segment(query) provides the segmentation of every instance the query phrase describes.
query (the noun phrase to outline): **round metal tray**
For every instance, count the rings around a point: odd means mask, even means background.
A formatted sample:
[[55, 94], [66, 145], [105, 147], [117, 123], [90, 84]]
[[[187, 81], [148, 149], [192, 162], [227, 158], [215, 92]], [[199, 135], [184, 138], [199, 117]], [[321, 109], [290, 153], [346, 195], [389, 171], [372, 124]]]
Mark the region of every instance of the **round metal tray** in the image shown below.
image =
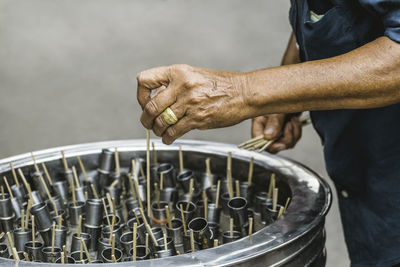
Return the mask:
[[[277, 176], [277, 183], [286, 184], [292, 199], [287, 211], [280, 219], [256, 232], [250, 237], [243, 238], [235, 242], [204, 250], [193, 253], [159, 259], [136, 262], [107, 263], [114, 266], [321, 266], [326, 261], [324, 221], [332, 200], [331, 190], [326, 182], [314, 172], [301, 164], [283, 157], [262, 153], [251, 152], [239, 149], [233, 145], [219, 143], [187, 140], [180, 140], [169, 146], [164, 145], [158, 140], [154, 140], [159, 160], [177, 163], [179, 145], [185, 153], [185, 167], [199, 171], [204, 171], [204, 160], [207, 156], [212, 158], [213, 169], [219, 169], [222, 173], [226, 168], [226, 159], [228, 152], [232, 152], [232, 168], [233, 176], [237, 179], [247, 179], [248, 165], [251, 157], [254, 157], [254, 183], [261, 186], [266, 183], [267, 176], [272, 170]], [[46, 162], [50, 173], [54, 176], [60, 168], [61, 155], [59, 150], [64, 150], [67, 158], [73, 163], [76, 156], [80, 155], [88, 170], [96, 169], [100, 152], [104, 148], [113, 148], [117, 147], [120, 154], [121, 165], [129, 166], [128, 152], [133, 152], [145, 158], [145, 140], [122, 140], [118, 141], [101, 142], [75, 145], [53, 148], [34, 152], [37, 162]], [[25, 168], [33, 164], [30, 152], [0, 160], [0, 174], [9, 174], [10, 170], [9, 163], [13, 162], [15, 168]], [[62, 264], [38, 263], [19, 261], [18, 266], [59, 266]], [[0, 258], [0, 266], [17, 266], [15, 260]], [[96, 267], [104, 266], [104, 264], [91, 264]]]

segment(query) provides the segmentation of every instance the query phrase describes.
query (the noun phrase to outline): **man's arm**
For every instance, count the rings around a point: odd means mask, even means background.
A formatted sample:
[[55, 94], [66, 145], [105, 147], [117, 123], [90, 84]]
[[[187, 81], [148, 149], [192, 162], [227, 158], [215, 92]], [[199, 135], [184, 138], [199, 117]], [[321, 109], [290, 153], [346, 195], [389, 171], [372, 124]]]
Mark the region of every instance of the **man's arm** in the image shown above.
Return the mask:
[[[193, 129], [206, 129], [222, 127], [233, 125], [247, 119], [262, 115], [274, 113], [293, 113], [308, 110], [347, 109], [371, 108], [384, 106], [400, 102], [400, 44], [393, 41], [386, 37], [382, 37], [362, 47], [343, 55], [327, 59], [277, 67], [246, 73], [220, 72], [183, 65], [175, 65], [168, 67], [160, 67], [145, 71], [138, 75], [138, 100], [143, 109], [141, 120], [145, 127], [154, 131], [157, 135], [162, 136], [165, 143], [171, 143], [177, 138]], [[179, 120], [175, 125], [170, 126], [163, 119], [162, 113], [167, 107], [171, 108]], [[154, 97], [150, 98], [151, 90], [161, 88]]]
[[366, 45], [343, 55], [327, 59], [261, 70], [243, 74], [243, 81], [242, 86], [245, 95], [246, 105], [252, 107], [254, 115], [272, 113], [288, 113], [309, 110], [355, 109], [380, 107], [400, 102], [400, 45], [386, 37], [381, 37]]

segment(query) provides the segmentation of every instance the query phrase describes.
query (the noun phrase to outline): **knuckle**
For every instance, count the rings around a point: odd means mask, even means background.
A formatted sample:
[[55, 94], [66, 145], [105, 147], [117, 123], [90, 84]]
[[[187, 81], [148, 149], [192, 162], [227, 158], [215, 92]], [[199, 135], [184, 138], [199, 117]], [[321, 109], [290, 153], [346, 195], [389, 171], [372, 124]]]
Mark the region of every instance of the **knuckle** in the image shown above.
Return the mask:
[[171, 138], [175, 137], [176, 135], [176, 131], [174, 127], [171, 127], [167, 129], [166, 132], [166, 137]]
[[153, 115], [157, 115], [158, 108], [156, 103], [152, 100], [150, 100], [146, 105], [144, 109], [145, 112], [149, 114], [155, 116]]

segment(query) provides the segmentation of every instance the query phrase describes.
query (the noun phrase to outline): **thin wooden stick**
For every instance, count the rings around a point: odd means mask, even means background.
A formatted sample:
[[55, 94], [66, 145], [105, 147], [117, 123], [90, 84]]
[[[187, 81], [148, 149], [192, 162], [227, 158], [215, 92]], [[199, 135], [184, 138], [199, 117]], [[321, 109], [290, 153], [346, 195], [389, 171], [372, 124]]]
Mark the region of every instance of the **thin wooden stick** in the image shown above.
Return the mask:
[[191, 201], [192, 201], [194, 186], [194, 180], [192, 177], [190, 180], [190, 185], [189, 183], [190, 188], [189, 189], [189, 199], [186, 205], [185, 210], [188, 211], [190, 206]]
[[136, 159], [139, 163], [139, 167], [141, 176], [144, 178], [146, 177], [143, 167], [142, 162], [141, 162], [139, 157], [137, 154]]
[[150, 177], [150, 131], [148, 130], [146, 130], [146, 174], [147, 182], [146, 180], [147, 188], [147, 197], [146, 201], [147, 205], [147, 214], [150, 219], [151, 216], [151, 210], [150, 201], [151, 203], [150, 194], [150, 182], [151, 184]]
[[137, 193], [136, 195], [135, 190], [134, 188], [132, 175], [129, 172], [128, 174], [128, 179], [130, 187], [131, 195], [134, 200], [137, 199]]
[[204, 189], [202, 192], [203, 203], [204, 209], [204, 218], [207, 219], [208, 217], [208, 203], [207, 199], [206, 192]]
[[244, 146], [252, 143], [262, 139], [264, 138], [264, 135], [260, 135], [258, 136], [257, 136], [249, 140], [244, 142], [244, 143], [238, 145], [238, 147], [242, 147]]
[[116, 258], [114, 254], [111, 255], [113, 263], [116, 263], [117, 262]]
[[281, 206], [279, 210], [277, 218], [279, 218], [283, 215], [284, 211], [284, 207]]
[[67, 254], [66, 245], [63, 245], [62, 249], [64, 254], [65, 260], [67, 263], [68, 261]]
[[14, 246], [14, 243], [11, 236], [10, 232], [7, 232], [7, 236], [9, 243], [10, 246], [12, 250], [12, 252], [14, 259], [15, 260], [19, 261], [18, 252], [17, 254], [16, 250]]
[[133, 229], [133, 261], [136, 261], [136, 255], [137, 251], [136, 253], [137, 242], [136, 238], [137, 232], [137, 222], [134, 222]]
[[46, 183], [45, 182], [43, 177], [40, 173], [41, 172], [38, 172], [39, 174], [39, 178], [44, 188], [46, 193], [49, 200], [52, 205], [55, 212], [56, 216], [58, 216], [58, 212], [57, 207], [51, 195]]
[[228, 152], [227, 163], [227, 171], [228, 189], [229, 197], [232, 198], [233, 198], [233, 192], [232, 175], [232, 170], [231, 166], [232, 162], [232, 153], [230, 152]]
[[134, 180], [134, 183], [136, 191], [137, 198], [139, 203], [139, 207], [143, 210], [144, 208], [139, 192], [139, 187], [138, 185], [137, 174]]
[[61, 263], [64, 264], [65, 264], [65, 256], [63, 250], [61, 253], [61, 257], [60, 255], [61, 259]]
[[113, 188], [118, 184], [120, 180], [118, 179], [116, 180], [115, 180], [111, 183], [110, 187]]
[[63, 150], [61, 150], [62, 158], [63, 165], [64, 167], [64, 171], [67, 172], [69, 171], [68, 164], [66, 159], [65, 154]]
[[215, 202], [216, 208], [218, 208], [220, 193], [220, 180], [218, 180], [217, 185], [216, 199]]
[[214, 240], [213, 244], [214, 242], [213, 247], [218, 247], [218, 239], [214, 239]]
[[253, 175], [254, 163], [254, 157], [251, 157], [249, 165], [248, 181], [248, 186], [251, 186], [252, 182]]
[[249, 236], [251, 236], [253, 231], [253, 217], [250, 217], [249, 220]]
[[193, 230], [190, 230], [190, 240], [191, 248], [191, 252], [194, 252], [195, 250], [194, 241], [194, 237]]
[[46, 166], [44, 162], [41, 163], [42, 168], [44, 171], [46, 178], [48, 181], [50, 186], [53, 186], [53, 182], [50, 176]]
[[183, 154], [181, 146], [179, 146], [179, 162], [180, 172], [183, 172], [184, 168], [183, 159]]
[[29, 199], [28, 202], [27, 207], [26, 218], [25, 225], [28, 229], [28, 225], [30, 214], [30, 209], [33, 203], [32, 199]]
[[211, 170], [210, 165], [210, 160], [211, 160], [208, 156], [205, 161], [206, 165], [206, 172], [210, 185], [210, 186], [212, 190], [214, 189], [214, 185], [213, 183]]
[[93, 184], [91, 182], [90, 185], [92, 191], [95, 198], [95, 199], [99, 199], [98, 193], [97, 192]]
[[78, 223], [77, 232], [77, 237], [80, 238], [81, 234], [82, 219], [82, 215], [79, 215]]
[[52, 228], [52, 232], [51, 247], [51, 251], [52, 255], [54, 253], [54, 249], [55, 235], [55, 227], [56, 229], [55, 224], [55, 223], [53, 220]]
[[91, 265], [92, 263], [92, 261], [87, 247], [86, 244], [82, 238], [81, 241], [81, 245], [82, 245], [84, 249], [88, 260]]
[[164, 245], [164, 249], [167, 250], [167, 236], [164, 232], [163, 237]]
[[78, 177], [75, 166], [72, 166], [72, 170], [76, 185], [76, 188], [80, 188], [80, 185]]
[[237, 180], [235, 181], [236, 187], [236, 197], [240, 197], [240, 187], [239, 180]]
[[26, 179], [21, 169], [18, 169], [18, 172], [28, 192], [30, 199], [32, 199], [32, 192], [30, 187], [26, 180]]
[[234, 226], [233, 222], [233, 218], [230, 218], [229, 222], [230, 236], [232, 239], [233, 235], [233, 224]]
[[184, 234], [186, 237], [187, 233], [187, 228], [185, 218], [183, 209], [183, 205], [181, 203], [180, 205], [180, 209], [182, 222], [184, 231]]
[[7, 232], [7, 236], [9, 243], [9, 244], [11, 248], [14, 247], [14, 243], [12, 238], [10, 232]]
[[76, 207], [76, 198], [75, 189], [74, 182], [71, 182], [71, 188], [72, 196], [73, 206]]
[[31, 215], [32, 229], [32, 245], [33, 243], [32, 247], [35, 248], [35, 216], [33, 215]]
[[11, 163], [9, 164], [11, 169], [12, 175], [15, 183], [19, 188], [20, 184], [18, 180], [18, 176], [17, 178], [16, 172], [14, 168], [13, 163], [9, 162]]
[[269, 187], [268, 192], [268, 198], [271, 198], [272, 196], [273, 190], [275, 187], [275, 173], [272, 173], [270, 179]]
[[149, 246], [149, 235], [146, 231], [145, 236], [145, 243], [146, 253], [147, 253]]
[[272, 139], [274, 140], [269, 140], [265, 145], [258, 150], [258, 152], [262, 152], [266, 150], [268, 147], [274, 143], [276, 139]]
[[160, 205], [160, 192], [158, 188], [158, 184], [156, 183], [154, 183], [154, 188], [155, 198], [158, 210], [159, 209], [161, 208]]
[[21, 209], [21, 232], [25, 232], [25, 223], [24, 225], [25, 219], [25, 210], [23, 209]]
[[278, 188], [274, 188], [273, 193], [273, 204], [272, 202], [273, 206], [273, 211], [276, 211], [277, 206], [278, 192]]
[[154, 142], [152, 142], [153, 158], [153, 162], [154, 166], [158, 166], [157, 152], [156, 151]]
[[63, 219], [62, 216], [58, 216], [58, 230], [61, 230], [62, 228], [62, 223]]
[[23, 252], [23, 255], [26, 261], [29, 262], [30, 262], [30, 260], [28, 254], [25, 252]]
[[288, 197], [285, 204], [283, 213], [285, 213], [290, 202], [291, 198], [289, 197]]
[[164, 174], [162, 171], [160, 174], [160, 190], [163, 190], [164, 186]]
[[149, 234], [153, 242], [157, 247], [158, 245], [158, 243], [148, 223], [144, 213], [142, 209], [140, 207], [139, 210], [141, 214], [143, 222], [145, 225], [146, 230]]
[[109, 216], [106, 204], [104, 198], [102, 198], [102, 201], [106, 217], [108, 225], [109, 227], [111, 224], [111, 223], [109, 219]]
[[172, 222], [170, 212], [168, 204], [167, 206], [166, 204], [165, 208], [167, 220], [169, 228], [171, 229], [173, 228], [172, 226]]
[[112, 234], [111, 239], [112, 240], [111, 245], [112, 250], [111, 254], [114, 255], [115, 255], [115, 234]]
[[80, 244], [80, 259], [82, 263], [84, 263], [83, 258], [83, 247], [81, 241]]
[[120, 175], [120, 167], [119, 154], [117, 148], [115, 148], [114, 158], [115, 160], [115, 167], [116, 173], [119, 178]]
[[89, 183], [89, 181], [86, 171], [85, 167], [82, 161], [80, 156], [77, 156], [78, 162], [80, 166], [80, 168], [83, 174], [85, 181]]
[[10, 187], [6, 177], [4, 176], [3, 175], [4, 182], [6, 186], [8, 191], [11, 198], [14, 198], [13, 194]]

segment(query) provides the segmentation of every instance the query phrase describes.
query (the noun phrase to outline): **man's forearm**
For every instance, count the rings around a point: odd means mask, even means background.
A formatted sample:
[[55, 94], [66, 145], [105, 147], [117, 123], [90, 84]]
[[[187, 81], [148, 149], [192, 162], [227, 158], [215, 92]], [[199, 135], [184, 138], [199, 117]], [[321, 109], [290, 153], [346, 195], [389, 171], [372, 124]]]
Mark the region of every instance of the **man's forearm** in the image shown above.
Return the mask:
[[244, 74], [243, 91], [247, 104], [254, 109], [254, 116], [270, 113], [289, 113], [307, 110], [354, 109], [380, 107], [400, 102], [400, 45], [386, 37], [382, 37], [362, 47], [343, 55], [327, 59], [261, 70]]

